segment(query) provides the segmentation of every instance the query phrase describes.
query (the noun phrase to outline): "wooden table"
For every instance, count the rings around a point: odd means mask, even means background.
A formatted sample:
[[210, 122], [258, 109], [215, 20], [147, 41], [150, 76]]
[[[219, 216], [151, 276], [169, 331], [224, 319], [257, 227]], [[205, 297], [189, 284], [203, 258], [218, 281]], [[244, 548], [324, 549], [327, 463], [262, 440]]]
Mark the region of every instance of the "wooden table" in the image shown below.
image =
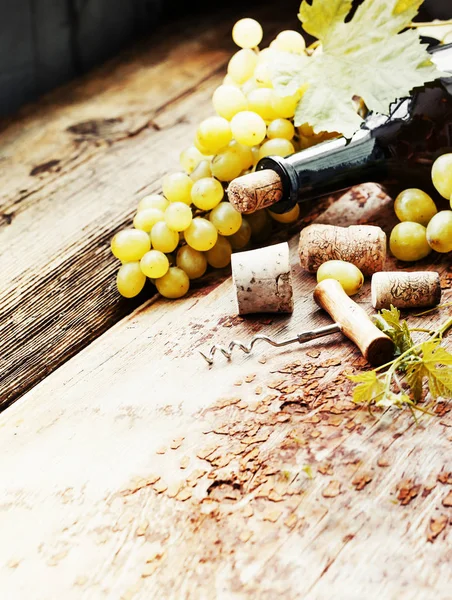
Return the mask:
[[[408, 411], [369, 412], [352, 404], [347, 373], [366, 367], [355, 347], [339, 335], [299, 347], [276, 351], [261, 346], [249, 357], [238, 351], [230, 365], [221, 357], [210, 370], [196, 350], [262, 332], [280, 337], [330, 322], [328, 316], [316, 309], [312, 299], [313, 277], [298, 269], [295, 235], [291, 239], [296, 307], [292, 317], [236, 318], [230, 278], [226, 272], [212, 275], [181, 301], [167, 302], [152, 296], [135, 302], [120, 300], [113, 284], [117, 263], [110, 256], [109, 239], [130, 220], [140, 196], [159, 190], [161, 175], [177, 168], [178, 152], [191, 141], [196, 123], [211, 111], [210, 93], [221, 80], [231, 51], [230, 30], [236, 16], [229, 14], [223, 19], [185, 21], [183, 40], [177, 27], [168, 27], [146, 44], [80, 80], [46, 97], [4, 125], [0, 137], [1, 250], [0, 339], [2, 412], [0, 419], [0, 534], [0, 583], [2, 599], [143, 598], [186, 599], [363, 598], [450, 598], [451, 439], [450, 403], [438, 403], [435, 417], [423, 416], [417, 425]], [[305, 214], [298, 228], [311, 220], [347, 224], [359, 220], [391, 226], [391, 206], [371, 184], [334, 202], [329, 198]], [[440, 271], [445, 301], [452, 299], [450, 256], [435, 256], [420, 266]], [[268, 36], [297, 22], [278, 17], [269, 6], [254, 13], [264, 22]], [[356, 299], [370, 312], [368, 283]], [[432, 323], [441, 317], [435, 313], [411, 322]], [[292, 236], [294, 229], [280, 232], [279, 240]]]

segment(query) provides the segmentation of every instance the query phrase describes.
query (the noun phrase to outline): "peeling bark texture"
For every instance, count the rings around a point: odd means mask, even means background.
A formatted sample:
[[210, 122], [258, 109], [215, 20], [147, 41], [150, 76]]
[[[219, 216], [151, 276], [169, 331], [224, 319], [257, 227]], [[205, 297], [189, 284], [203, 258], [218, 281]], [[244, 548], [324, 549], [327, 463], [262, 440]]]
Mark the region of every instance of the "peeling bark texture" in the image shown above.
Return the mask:
[[[341, 336], [288, 347], [285, 351], [258, 345], [250, 356], [237, 352], [230, 363], [220, 356], [211, 369], [196, 354], [214, 342], [226, 345], [233, 338], [246, 340], [257, 333], [277, 338], [332, 323], [328, 315], [317, 309], [312, 297], [313, 277], [305, 271], [294, 279], [294, 314], [230, 318], [234, 292], [229, 278], [206, 292], [201, 288], [180, 301], [147, 303], [106, 332], [0, 415], [0, 530], [0, 585], [3, 599], [35, 599], [43, 589], [46, 600], [115, 599], [216, 600], [220, 597], [244, 600], [321, 600], [333, 597], [339, 600], [402, 598], [430, 600], [450, 597], [450, 515], [452, 416], [448, 402], [428, 406], [434, 416], [419, 414], [417, 425], [409, 411], [361, 407], [353, 403], [347, 372], [357, 374], [367, 368], [356, 346]], [[452, 299], [448, 258], [434, 265], [441, 272], [446, 302]], [[422, 318], [408, 317], [411, 325], [433, 328], [442, 317], [434, 312]], [[370, 284], [365, 282], [358, 302], [370, 314]], [[292, 263], [297, 261], [296, 237], [290, 242]]]
[[380, 227], [367, 225], [344, 227], [337, 227], [333, 225], [313, 224], [302, 230], [300, 234], [299, 247], [300, 265], [305, 269], [311, 272], [316, 272], [320, 265], [329, 260], [341, 260], [350, 262], [357, 266], [365, 276], [384, 270], [386, 255], [386, 235]]
[[375, 273], [372, 277], [371, 285], [372, 305], [375, 309], [389, 309], [391, 305], [399, 309], [429, 307], [439, 304], [441, 300], [441, 286], [439, 274], [431, 271], [422, 272], [418, 271], [414, 272], [404, 272], [397, 271], [393, 272], [383, 272]]
[[279, 244], [245, 252], [236, 253], [232, 255], [232, 276], [236, 297], [238, 314], [261, 313], [265, 312], [288, 313], [293, 312], [293, 296], [288, 243]]

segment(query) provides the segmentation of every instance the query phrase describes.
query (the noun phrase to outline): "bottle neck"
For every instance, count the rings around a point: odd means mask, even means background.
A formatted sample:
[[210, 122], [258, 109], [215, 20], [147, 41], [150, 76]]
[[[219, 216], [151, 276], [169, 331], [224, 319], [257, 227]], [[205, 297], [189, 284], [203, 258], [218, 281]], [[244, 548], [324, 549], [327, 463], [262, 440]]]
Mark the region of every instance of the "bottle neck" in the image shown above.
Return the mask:
[[[430, 180], [429, 174], [432, 163], [437, 156], [452, 150], [452, 77], [437, 81], [416, 92], [412, 96], [393, 103], [389, 116], [370, 114], [361, 128], [350, 141], [342, 137], [329, 140], [285, 158], [277, 157], [264, 157], [257, 165], [256, 170], [271, 169], [279, 174], [283, 187], [283, 198], [271, 208], [278, 213], [288, 212], [297, 202], [302, 202], [342, 190], [367, 181], [383, 182], [396, 181], [402, 184], [406, 182], [409, 187], [427, 185]], [[432, 59], [443, 72], [452, 72], [452, 44], [432, 50]]]
[[271, 208], [276, 212], [283, 213], [289, 210], [298, 202], [302, 202], [338, 191], [366, 181], [380, 180], [384, 173], [386, 160], [388, 155], [369, 131], [361, 130], [349, 141], [342, 137], [324, 142], [285, 158], [279, 157], [265, 157], [257, 164], [257, 169], [271, 169], [277, 172], [281, 179], [283, 187], [283, 199]]

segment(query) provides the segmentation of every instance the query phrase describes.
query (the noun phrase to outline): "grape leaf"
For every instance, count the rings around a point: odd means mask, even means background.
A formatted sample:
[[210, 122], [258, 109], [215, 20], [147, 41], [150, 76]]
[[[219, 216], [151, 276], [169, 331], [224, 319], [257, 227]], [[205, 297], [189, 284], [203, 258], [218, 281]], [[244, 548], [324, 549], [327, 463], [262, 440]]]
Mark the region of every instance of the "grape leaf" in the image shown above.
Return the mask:
[[417, 361], [412, 364], [408, 364], [406, 378], [416, 401], [420, 398], [422, 391], [422, 382], [424, 378], [428, 378], [429, 389], [431, 394], [435, 399], [440, 396], [444, 398], [452, 398], [452, 354], [447, 351], [444, 347], [440, 346], [441, 340], [437, 339], [425, 342], [421, 345], [422, 356], [422, 360]]
[[412, 401], [407, 394], [405, 394], [402, 392], [396, 393], [389, 391], [382, 396], [381, 399], [375, 402], [376, 406], [383, 407], [391, 407], [395, 406], [400, 408], [404, 405], [413, 405]]
[[353, 390], [353, 402], [358, 403], [369, 403], [373, 402], [375, 403], [382, 399], [384, 392], [384, 385], [381, 380], [377, 377], [377, 373], [374, 371], [368, 371], [357, 374], [359, 375], [349, 375], [348, 378], [357, 384]]
[[344, 21], [351, 9], [352, 5], [352, 0], [331, 0], [325, 3], [313, 2], [312, 6], [305, 2], [301, 3], [298, 16], [300, 21], [303, 23], [303, 27], [306, 32], [319, 39], [325, 40], [332, 29], [332, 26]]
[[351, 3], [347, 0], [312, 0], [311, 4], [302, 0], [299, 15], [305, 30], [317, 36], [321, 44], [302, 66], [284, 64], [284, 79], [277, 63], [273, 67], [275, 88], [278, 93], [287, 94], [287, 88], [299, 88], [307, 82], [310, 86], [299, 102], [295, 115], [295, 125], [309, 123], [316, 134], [322, 131], [337, 131], [350, 138], [363, 122], [352, 101], [353, 96], [360, 96], [370, 110], [385, 114], [394, 100], [407, 96], [413, 88], [434, 80], [442, 75], [431, 62], [429, 56], [416, 31], [410, 30], [399, 33], [411, 22], [423, 0], [365, 0], [358, 8], [351, 21], [345, 22]]
[[409, 328], [405, 320], [400, 321], [400, 312], [398, 309], [391, 305], [389, 310], [387, 309], [382, 309], [380, 313], [374, 318], [375, 323], [377, 327], [392, 339], [395, 345], [395, 354], [398, 355], [402, 354], [411, 348], [413, 344]]
[[295, 54], [275, 50], [272, 53], [272, 59], [269, 65], [271, 75], [274, 86], [278, 89], [278, 94], [282, 96], [287, 96], [295, 94], [298, 90], [300, 85], [297, 77], [294, 77], [294, 73], [301, 73], [308, 61], [308, 56]]
[[413, 404], [408, 395], [402, 392], [395, 393], [391, 390], [386, 390], [385, 379], [380, 378], [374, 370], [361, 373], [357, 375], [349, 375], [348, 378], [357, 384], [353, 391], [353, 402], [358, 403], [372, 403], [380, 407], [388, 407], [395, 406], [400, 407], [405, 404]]

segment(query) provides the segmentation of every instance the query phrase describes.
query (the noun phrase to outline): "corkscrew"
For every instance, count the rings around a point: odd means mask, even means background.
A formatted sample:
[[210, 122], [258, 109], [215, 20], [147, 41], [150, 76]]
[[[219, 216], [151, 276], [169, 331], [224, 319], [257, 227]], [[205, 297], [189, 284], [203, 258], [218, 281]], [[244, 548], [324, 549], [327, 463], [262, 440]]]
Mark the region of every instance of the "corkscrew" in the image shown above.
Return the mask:
[[364, 310], [345, 293], [340, 283], [332, 279], [326, 279], [317, 285], [314, 291], [314, 298], [317, 304], [329, 313], [336, 323], [309, 331], [300, 333], [293, 337], [286, 340], [279, 341], [265, 335], [256, 335], [246, 344], [238, 340], [231, 341], [227, 347], [215, 343], [208, 353], [199, 352], [209, 365], [213, 364], [216, 352], [221, 352], [227, 359], [231, 359], [233, 349], [237, 347], [246, 354], [250, 354], [254, 346], [259, 341], [263, 341], [275, 347], [282, 347], [292, 344], [305, 342], [332, 334], [341, 332], [356, 344], [368, 362], [373, 365], [381, 365], [392, 359], [394, 350], [394, 345], [391, 339], [376, 327]]
[[246, 354], [250, 354], [257, 341], [263, 341], [275, 347], [281, 347], [296, 343], [302, 343], [341, 331], [341, 326], [337, 323], [297, 334], [296, 336], [282, 341], [278, 341], [268, 336], [259, 334], [253, 337], [247, 345], [237, 340], [231, 341], [227, 347], [217, 344], [212, 347], [208, 354], [200, 351], [201, 356], [206, 360], [209, 365], [212, 365], [214, 361], [214, 356], [217, 351], [221, 352], [229, 361], [233, 350], [236, 346]]

